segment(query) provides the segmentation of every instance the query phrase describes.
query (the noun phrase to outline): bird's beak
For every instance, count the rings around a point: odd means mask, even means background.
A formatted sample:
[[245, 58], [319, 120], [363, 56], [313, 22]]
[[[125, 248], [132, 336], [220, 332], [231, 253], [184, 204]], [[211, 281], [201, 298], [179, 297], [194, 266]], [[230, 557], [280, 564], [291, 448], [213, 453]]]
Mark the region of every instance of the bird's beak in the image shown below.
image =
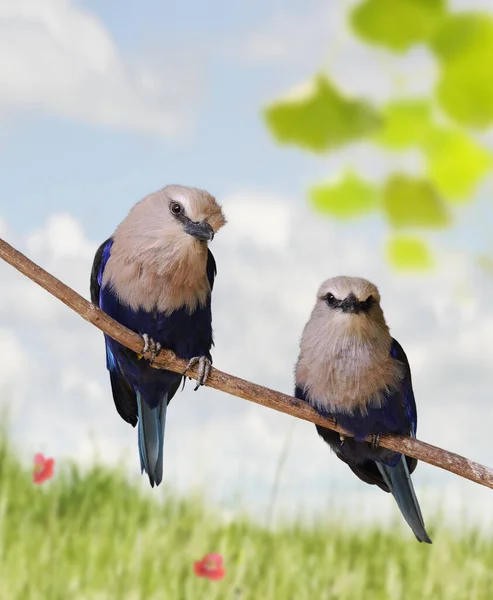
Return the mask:
[[185, 232], [200, 240], [205, 241], [212, 241], [214, 236], [214, 232], [211, 226], [205, 221], [199, 222], [187, 221], [184, 226]]
[[344, 313], [345, 312], [352, 313], [356, 314], [360, 312], [361, 308], [360, 302], [358, 300], [355, 295], [351, 293], [347, 297], [340, 305]]

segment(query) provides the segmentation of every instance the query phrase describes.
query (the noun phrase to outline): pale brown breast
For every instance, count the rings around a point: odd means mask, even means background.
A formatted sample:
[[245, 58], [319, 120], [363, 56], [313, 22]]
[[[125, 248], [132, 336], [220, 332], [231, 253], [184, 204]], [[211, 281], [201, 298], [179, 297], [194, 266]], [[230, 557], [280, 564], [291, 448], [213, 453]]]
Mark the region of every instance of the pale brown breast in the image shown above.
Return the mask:
[[198, 306], [205, 304], [210, 293], [210, 287], [206, 272], [207, 254], [207, 247], [199, 248], [191, 244], [166, 251], [159, 249], [150, 249], [147, 253], [132, 257], [115, 243], [103, 275], [103, 285], [110, 284], [121, 302], [136, 310], [141, 308], [147, 311], [158, 310], [166, 315], [184, 306], [191, 312]]
[[367, 331], [359, 331], [353, 328], [342, 327], [315, 318], [308, 322], [302, 336], [300, 356], [296, 368], [296, 380], [298, 385], [304, 388], [310, 402], [314, 405], [329, 411], [353, 412], [358, 409], [364, 411], [368, 405], [380, 406], [385, 390], [398, 388], [404, 374], [404, 367], [390, 356], [391, 337], [388, 331], [379, 327], [372, 331], [373, 325], [369, 322]]

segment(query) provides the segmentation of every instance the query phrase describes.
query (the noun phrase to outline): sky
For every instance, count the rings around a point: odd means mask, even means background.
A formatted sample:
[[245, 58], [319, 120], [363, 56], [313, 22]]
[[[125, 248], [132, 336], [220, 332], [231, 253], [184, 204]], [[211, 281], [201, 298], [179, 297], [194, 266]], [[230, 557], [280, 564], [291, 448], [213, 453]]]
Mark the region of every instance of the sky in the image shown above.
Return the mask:
[[[426, 94], [433, 86], [437, 72], [431, 56], [418, 47], [395, 59], [355, 41], [344, 22], [349, 2], [312, 0], [212, 2], [128, 2], [53, 0], [0, 0], [0, 235], [87, 298], [93, 252], [141, 197], [170, 183], [198, 186], [216, 195], [229, 220], [211, 244], [219, 268], [212, 301], [215, 336], [214, 362], [219, 369], [290, 394], [300, 334], [311, 310], [319, 284], [331, 275], [344, 274], [367, 277], [379, 286], [388, 323], [410, 359], [419, 415], [418, 438], [493, 466], [491, 384], [493, 324], [493, 280], [477, 267], [476, 254], [493, 250], [491, 236], [491, 180], [479, 188], [476, 201], [462, 210], [456, 228], [431, 238], [439, 266], [431, 273], [410, 276], [396, 273], [387, 265], [382, 250], [388, 229], [378, 216], [345, 225], [313, 215], [305, 197], [308, 184], [333, 177], [348, 165], [376, 182], [396, 167], [418, 173], [422, 164], [412, 153], [397, 157], [360, 143], [332, 156], [315, 156], [275, 145], [262, 120], [261, 108], [303, 83], [319, 69], [327, 69], [343, 91], [382, 102], [398, 93]], [[241, 506], [263, 519], [270, 519], [272, 504], [279, 514], [327, 514], [336, 508], [350, 512], [351, 519], [394, 521], [399, 515], [389, 496], [360, 482], [324, 445], [311, 425], [210, 389], [193, 392], [190, 385], [172, 401], [168, 415], [164, 461], [165, 483], [183, 492], [200, 488], [232, 514]], [[6, 264], [0, 264], [0, 387], [15, 443], [27, 463], [36, 451], [89, 466], [95, 460], [124, 467], [146, 492], [162, 498], [164, 487], [151, 490], [139, 471], [136, 431], [118, 417], [111, 398], [101, 333]], [[490, 491], [422, 463], [413, 477], [426, 516], [443, 511], [456, 523], [459, 516], [489, 522]], [[453, 8], [486, 7], [486, 2], [452, 1]]]

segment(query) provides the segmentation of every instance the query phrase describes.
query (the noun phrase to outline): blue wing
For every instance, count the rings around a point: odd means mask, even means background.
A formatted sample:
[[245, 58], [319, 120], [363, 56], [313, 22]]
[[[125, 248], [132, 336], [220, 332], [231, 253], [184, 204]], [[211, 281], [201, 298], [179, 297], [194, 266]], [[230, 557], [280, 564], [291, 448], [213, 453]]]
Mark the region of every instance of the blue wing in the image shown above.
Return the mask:
[[406, 434], [416, 438], [417, 422], [417, 411], [412, 384], [411, 371], [408, 359], [401, 345], [394, 339], [392, 339], [391, 354], [394, 359], [404, 364], [405, 368], [405, 376], [400, 389], [400, 405], [403, 406], [405, 430], [398, 433]]
[[[105, 336], [106, 356], [106, 363], [110, 376], [110, 380], [113, 398], [117, 410], [120, 416], [134, 427], [137, 423], [138, 408], [136, 394], [134, 389], [123, 373], [119, 364], [114, 355], [108, 342], [109, 338]], [[110, 238], [100, 245], [95, 255], [91, 273], [90, 284], [91, 301], [100, 308], [102, 308], [101, 297], [101, 291], [102, 277], [106, 263], [109, 258], [113, 240]]]
[[100, 295], [103, 272], [107, 261], [109, 259], [111, 248], [113, 244], [112, 238], [107, 238], [99, 247], [96, 252], [92, 267], [90, 279], [90, 290], [91, 302], [100, 308]]
[[208, 248], [208, 253], [206, 269], [209, 282], [211, 290], [212, 291], [214, 284], [215, 277], [217, 273], [217, 268], [215, 260], [212, 253]]

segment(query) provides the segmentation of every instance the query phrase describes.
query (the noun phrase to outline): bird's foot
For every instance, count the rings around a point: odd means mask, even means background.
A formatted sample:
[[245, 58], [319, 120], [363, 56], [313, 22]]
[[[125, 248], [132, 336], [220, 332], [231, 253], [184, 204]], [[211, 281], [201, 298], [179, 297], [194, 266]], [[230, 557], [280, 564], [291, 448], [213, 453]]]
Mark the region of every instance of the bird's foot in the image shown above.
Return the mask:
[[190, 358], [190, 360], [183, 374], [185, 376], [188, 370], [194, 366], [198, 363], [198, 375], [196, 381], [197, 384], [193, 391], [195, 391], [201, 386], [205, 384], [209, 375], [212, 363], [210, 359], [204, 356], [196, 357]]
[[142, 352], [142, 356], [148, 360], [150, 365], [152, 365], [155, 359], [158, 355], [161, 349], [161, 343], [157, 342], [150, 338], [148, 334], [144, 333], [142, 336], [144, 340], [144, 346]]
[[378, 434], [373, 434], [371, 437], [371, 443], [370, 441], [371, 447], [374, 450], [378, 449], [380, 441], [380, 435]]

